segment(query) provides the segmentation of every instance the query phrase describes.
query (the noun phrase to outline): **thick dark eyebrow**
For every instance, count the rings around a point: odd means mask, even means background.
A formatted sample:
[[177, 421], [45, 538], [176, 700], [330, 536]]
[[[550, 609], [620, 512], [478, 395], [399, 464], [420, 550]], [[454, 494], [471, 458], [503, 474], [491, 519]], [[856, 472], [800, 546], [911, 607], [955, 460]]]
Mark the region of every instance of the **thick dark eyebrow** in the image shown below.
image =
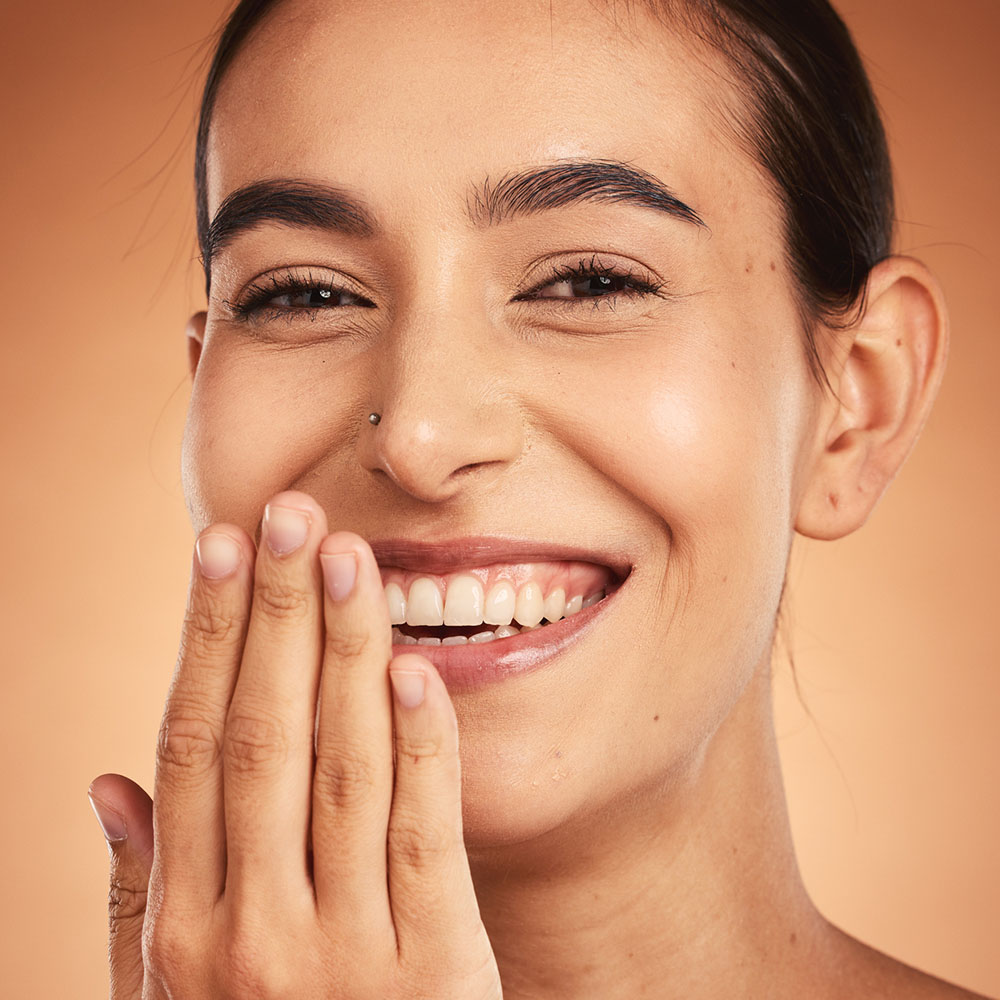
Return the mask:
[[291, 179], [275, 179], [255, 182], [237, 189], [227, 196], [212, 219], [201, 245], [202, 261], [207, 275], [214, 257], [240, 234], [266, 222], [297, 228], [336, 230], [352, 236], [373, 236], [378, 228], [375, 219], [356, 196], [335, 187], [308, 181]]
[[566, 160], [536, 168], [506, 174], [495, 182], [487, 178], [484, 183], [470, 192], [468, 199], [468, 213], [473, 222], [480, 225], [495, 225], [519, 215], [533, 214], [582, 202], [628, 203], [659, 211], [697, 226], [707, 228], [701, 217], [652, 174], [617, 160]]

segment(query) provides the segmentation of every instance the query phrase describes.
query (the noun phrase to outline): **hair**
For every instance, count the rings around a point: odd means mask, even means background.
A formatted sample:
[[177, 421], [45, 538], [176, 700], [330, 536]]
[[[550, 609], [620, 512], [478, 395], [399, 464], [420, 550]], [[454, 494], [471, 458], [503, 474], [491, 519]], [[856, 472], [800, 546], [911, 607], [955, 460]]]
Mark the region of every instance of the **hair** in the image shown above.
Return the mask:
[[[660, 19], [683, 23], [695, 36], [722, 54], [745, 88], [744, 106], [731, 111], [738, 138], [764, 169], [784, 211], [786, 259], [797, 286], [807, 357], [814, 376], [826, 382], [816, 338], [817, 322], [838, 325], [863, 306], [868, 277], [873, 267], [892, 253], [894, 209], [892, 174], [885, 133], [870, 83], [848, 29], [827, 0], [642, 0], [642, 5]], [[196, 142], [195, 177], [198, 240], [209, 286], [207, 243], [209, 224], [206, 184], [207, 140], [220, 83], [249, 36], [278, 6], [281, 0], [239, 0], [220, 33], [203, 92]]]

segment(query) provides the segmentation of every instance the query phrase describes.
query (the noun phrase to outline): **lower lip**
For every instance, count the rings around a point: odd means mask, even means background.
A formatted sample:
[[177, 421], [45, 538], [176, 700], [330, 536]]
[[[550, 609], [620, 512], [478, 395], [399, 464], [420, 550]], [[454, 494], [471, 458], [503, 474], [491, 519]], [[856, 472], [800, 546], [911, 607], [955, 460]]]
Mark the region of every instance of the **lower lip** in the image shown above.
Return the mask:
[[423, 645], [392, 645], [393, 656], [416, 652], [433, 663], [450, 692], [474, 689], [542, 668], [589, 632], [619, 591], [620, 587], [601, 601], [557, 622], [508, 637], [485, 642], [443, 646]]

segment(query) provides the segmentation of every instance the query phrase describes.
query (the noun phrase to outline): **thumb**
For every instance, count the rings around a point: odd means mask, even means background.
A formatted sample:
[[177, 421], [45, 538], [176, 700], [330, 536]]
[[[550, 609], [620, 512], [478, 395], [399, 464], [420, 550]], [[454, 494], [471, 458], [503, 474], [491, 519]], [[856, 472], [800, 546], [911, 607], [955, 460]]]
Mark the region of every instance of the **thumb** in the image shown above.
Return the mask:
[[110, 858], [109, 926], [110, 1000], [137, 1000], [141, 997], [143, 985], [142, 934], [149, 877], [153, 859], [152, 799], [138, 784], [120, 775], [106, 774], [95, 779], [89, 788], [88, 795], [107, 842]]

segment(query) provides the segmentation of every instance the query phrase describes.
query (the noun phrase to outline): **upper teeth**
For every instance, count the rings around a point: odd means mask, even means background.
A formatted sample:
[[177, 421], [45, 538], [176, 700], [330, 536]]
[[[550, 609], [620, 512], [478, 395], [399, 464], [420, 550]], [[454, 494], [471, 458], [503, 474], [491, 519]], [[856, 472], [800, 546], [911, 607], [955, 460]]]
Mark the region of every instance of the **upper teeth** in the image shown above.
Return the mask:
[[557, 587], [545, 596], [539, 583], [530, 579], [517, 588], [508, 580], [500, 579], [485, 594], [482, 583], [474, 576], [463, 574], [449, 580], [443, 600], [438, 583], [428, 577], [417, 577], [410, 585], [408, 594], [394, 581], [385, 584], [385, 595], [392, 624], [408, 624], [414, 626], [472, 626], [483, 624], [505, 626], [514, 621], [523, 626], [535, 627], [543, 620], [555, 622], [592, 604], [605, 595], [603, 590], [589, 595], [577, 594], [567, 600], [564, 587]]

